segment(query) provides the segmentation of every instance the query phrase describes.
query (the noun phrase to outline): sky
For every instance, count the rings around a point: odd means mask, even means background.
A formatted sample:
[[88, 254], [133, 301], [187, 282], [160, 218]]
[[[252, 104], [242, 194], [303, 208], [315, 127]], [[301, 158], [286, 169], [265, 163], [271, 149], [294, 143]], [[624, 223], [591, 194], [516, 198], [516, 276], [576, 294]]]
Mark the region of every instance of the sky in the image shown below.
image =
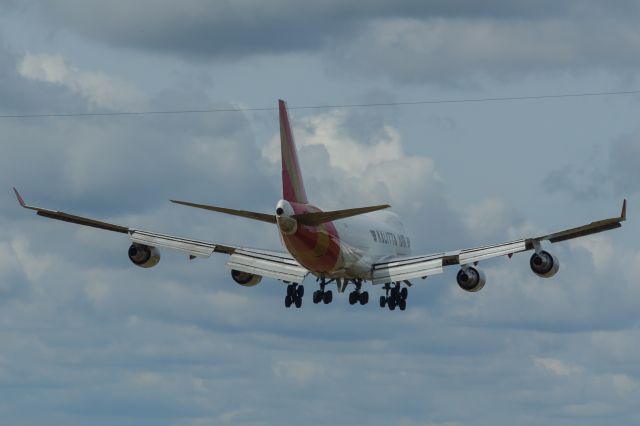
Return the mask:
[[[456, 287], [455, 268], [412, 286], [406, 312], [382, 310], [375, 304], [349, 307], [346, 297], [335, 297], [331, 305], [313, 305], [307, 296], [302, 310], [284, 309], [285, 285], [269, 278], [253, 289], [233, 284], [223, 255], [191, 261], [181, 254], [163, 251], [161, 263], [149, 270], [134, 267], [125, 255], [130, 241], [122, 235], [46, 220], [18, 207], [11, 188], [16, 185], [30, 204], [81, 214], [132, 227], [236, 245], [282, 250], [276, 230], [267, 225], [173, 205], [170, 198], [271, 213], [280, 195], [277, 99], [302, 106], [468, 99], [638, 90], [640, 86], [640, 1], [629, 1], [318, 0], [310, 3], [291, 0], [184, 1], [0, 0], [0, 115], [246, 108], [275, 108], [262, 111], [133, 116], [0, 119], [0, 419], [11, 425], [269, 425], [273, 424], [447, 426], [510, 424], [602, 425], [640, 423], [637, 406], [640, 383], [640, 248], [637, 241], [640, 182], [640, 95], [435, 104], [368, 108], [291, 109], [291, 119], [309, 199], [326, 210], [388, 202], [404, 220], [416, 253], [440, 252], [538, 235], [617, 215], [624, 197], [628, 199], [628, 219], [622, 229], [547, 247], [562, 262], [558, 275], [545, 281], [530, 272], [527, 253], [480, 263], [488, 279], [483, 291], [469, 295]], [[316, 286], [312, 278], [305, 281], [308, 296]], [[373, 302], [383, 290], [369, 287]]]

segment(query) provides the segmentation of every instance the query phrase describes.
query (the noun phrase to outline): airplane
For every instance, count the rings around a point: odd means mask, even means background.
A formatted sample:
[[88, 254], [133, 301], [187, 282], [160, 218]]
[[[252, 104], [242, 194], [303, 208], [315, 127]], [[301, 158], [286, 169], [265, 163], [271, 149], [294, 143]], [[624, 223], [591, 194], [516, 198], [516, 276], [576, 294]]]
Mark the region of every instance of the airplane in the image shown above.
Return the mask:
[[379, 307], [405, 311], [411, 280], [423, 279], [443, 272], [446, 266], [458, 266], [457, 283], [463, 291], [478, 292], [486, 285], [486, 276], [478, 266], [481, 261], [531, 250], [530, 269], [539, 277], [550, 278], [558, 272], [560, 264], [557, 257], [543, 248], [543, 243], [554, 243], [619, 228], [626, 219], [626, 198], [623, 202], [620, 216], [597, 221], [581, 226], [545, 235], [526, 238], [499, 244], [425, 255], [411, 255], [412, 242], [397, 215], [387, 210], [390, 206], [386, 204], [330, 211], [324, 211], [308, 202], [286, 104], [283, 100], [279, 100], [279, 115], [282, 169], [282, 199], [277, 201], [274, 213], [262, 213], [175, 200], [169, 201], [182, 205], [264, 222], [276, 226], [286, 252], [256, 249], [178, 237], [118, 225], [58, 211], [27, 205], [18, 191], [13, 188], [19, 204], [24, 208], [36, 211], [39, 216], [120, 233], [127, 234], [132, 242], [128, 250], [128, 256], [134, 265], [144, 268], [155, 267], [160, 260], [160, 247], [186, 252], [190, 259], [210, 257], [214, 253], [221, 253], [229, 256], [226, 266], [230, 269], [232, 279], [241, 286], [252, 287], [260, 283], [264, 276], [286, 283], [285, 307], [301, 307], [304, 294], [303, 281], [307, 275], [315, 276], [318, 289], [312, 293], [313, 304], [330, 304], [334, 293], [326, 287], [334, 283], [338, 293], [344, 293], [350, 285], [354, 287], [349, 294], [349, 303], [365, 305], [369, 302], [369, 293], [364, 288], [364, 284], [381, 285], [384, 292], [379, 299]]

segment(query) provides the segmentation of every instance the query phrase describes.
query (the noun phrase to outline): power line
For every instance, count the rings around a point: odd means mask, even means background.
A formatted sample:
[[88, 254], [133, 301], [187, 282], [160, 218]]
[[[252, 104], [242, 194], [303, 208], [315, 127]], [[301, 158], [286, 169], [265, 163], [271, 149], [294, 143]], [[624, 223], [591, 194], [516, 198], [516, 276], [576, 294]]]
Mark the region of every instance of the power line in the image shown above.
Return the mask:
[[[288, 110], [319, 109], [364, 108], [441, 104], [497, 102], [536, 100], [609, 96], [615, 96], [640, 94], [640, 90], [592, 92], [517, 96], [451, 99], [445, 99], [410, 101], [367, 103], [289, 106]], [[94, 112], [76, 113], [47, 113], [25, 114], [0, 114], [0, 119], [43, 118], [88, 117], [123, 116], [166, 115], [194, 114], [211, 113], [276, 111], [278, 107], [249, 107], [247, 108], [221, 108], [199, 109], [167, 110], [133, 111]]]

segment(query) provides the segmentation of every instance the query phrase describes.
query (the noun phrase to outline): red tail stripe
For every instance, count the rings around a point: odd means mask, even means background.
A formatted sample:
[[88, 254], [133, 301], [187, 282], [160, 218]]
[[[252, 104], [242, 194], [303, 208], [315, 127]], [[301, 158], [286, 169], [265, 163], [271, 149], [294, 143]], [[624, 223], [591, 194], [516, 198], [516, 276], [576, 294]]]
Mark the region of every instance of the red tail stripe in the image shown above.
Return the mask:
[[281, 137], [282, 174], [283, 184], [283, 198], [288, 201], [303, 203], [308, 203], [297, 156], [294, 138], [292, 133], [285, 102], [279, 99], [280, 128]]

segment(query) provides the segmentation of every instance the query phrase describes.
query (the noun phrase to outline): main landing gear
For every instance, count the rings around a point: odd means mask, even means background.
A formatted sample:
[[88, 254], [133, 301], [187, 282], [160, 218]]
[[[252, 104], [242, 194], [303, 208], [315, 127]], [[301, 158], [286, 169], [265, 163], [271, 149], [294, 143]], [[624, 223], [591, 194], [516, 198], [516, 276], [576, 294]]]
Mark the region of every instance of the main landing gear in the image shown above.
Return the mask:
[[285, 299], [285, 307], [290, 308], [293, 304], [296, 308], [300, 308], [302, 305], [302, 299], [304, 295], [304, 286], [296, 283], [292, 283], [287, 286], [287, 293]]
[[320, 289], [313, 292], [313, 303], [318, 304], [321, 302], [328, 304], [332, 302], [333, 298], [333, 294], [331, 290], [325, 290], [326, 285], [330, 283], [332, 280], [328, 282], [323, 278], [320, 279]]
[[360, 305], [366, 305], [369, 300], [369, 293], [366, 291], [362, 292], [361, 290], [362, 284], [362, 280], [353, 280], [354, 284], [356, 285], [356, 289], [349, 294], [349, 305], [355, 305], [356, 303], [360, 303]]
[[[362, 290], [363, 279], [331, 279], [327, 280], [322, 277], [318, 278], [320, 289], [313, 292], [312, 300], [314, 304], [330, 304], [333, 300], [333, 292], [325, 289], [327, 285], [335, 282], [338, 288], [339, 293], [344, 293], [348, 284], [355, 284], [355, 289], [349, 293], [349, 304], [354, 305], [358, 304], [365, 305], [369, 303], [369, 293]], [[392, 311], [398, 308], [402, 311], [406, 310], [408, 294], [408, 288], [412, 284], [407, 280], [400, 282], [388, 283], [384, 284], [385, 295], [380, 296], [379, 302], [381, 309], [386, 307]], [[293, 306], [300, 309], [305, 291], [304, 286], [296, 283], [289, 283], [287, 286], [287, 293], [285, 299], [285, 305], [288, 309]]]
[[[381, 308], [384, 308], [386, 305], [392, 312], [397, 307], [403, 312], [406, 308], [408, 293], [407, 287], [401, 287], [400, 281], [393, 284], [391, 283], [386, 283], [384, 287], [385, 291], [385, 295], [380, 297], [379, 303]], [[408, 281], [406, 285], [409, 285]]]

